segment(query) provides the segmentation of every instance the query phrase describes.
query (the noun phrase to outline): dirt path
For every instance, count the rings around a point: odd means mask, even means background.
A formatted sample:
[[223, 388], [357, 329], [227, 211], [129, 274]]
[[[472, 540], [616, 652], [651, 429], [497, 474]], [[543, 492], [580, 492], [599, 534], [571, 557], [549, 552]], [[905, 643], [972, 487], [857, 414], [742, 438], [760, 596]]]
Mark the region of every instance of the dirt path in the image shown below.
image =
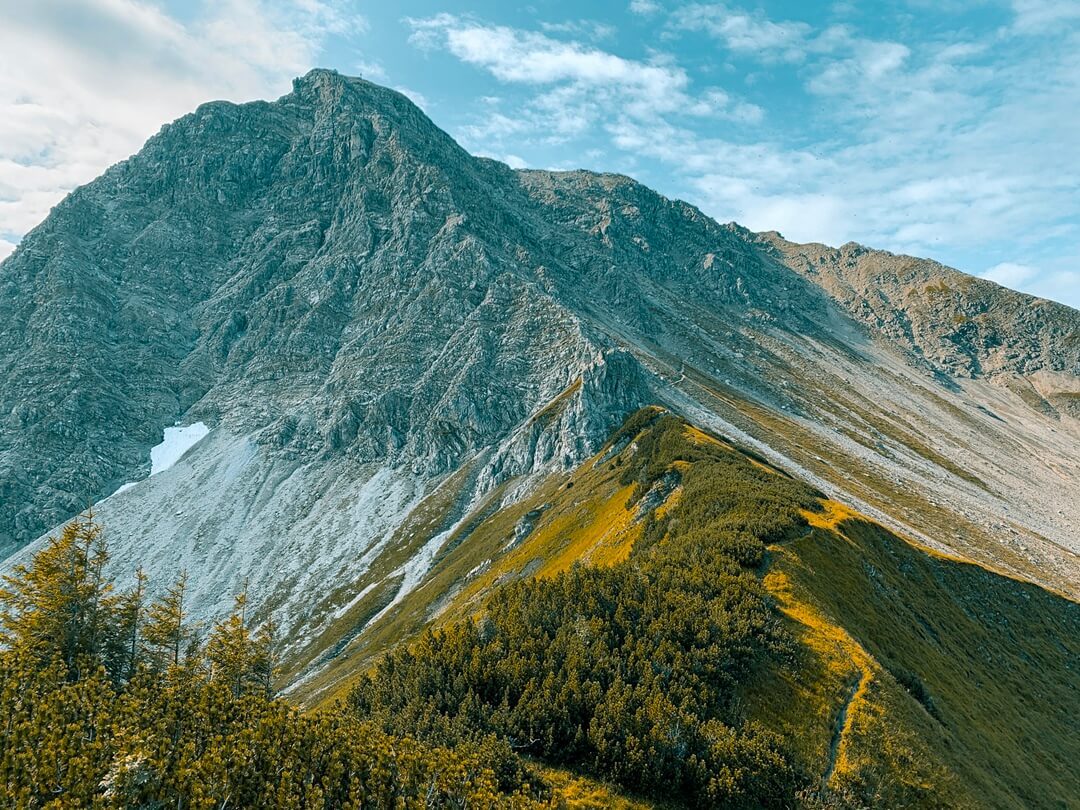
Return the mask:
[[786, 573], [772, 565], [776, 558], [787, 553], [786, 546], [811, 535], [818, 530], [838, 532], [837, 525], [853, 513], [847, 507], [831, 501], [824, 501], [825, 511], [821, 513], [803, 512], [808, 524], [801, 534], [770, 544], [767, 548], [758, 571], [769, 591], [777, 598], [782, 612], [790, 618], [804, 625], [810, 635], [805, 640], [808, 645], [818, 651], [826, 661], [845, 668], [849, 664], [854, 668], [847, 685], [842, 705], [837, 715], [829, 745], [827, 760], [821, 782], [822, 790], [826, 790], [836, 771], [841, 747], [852, 723], [852, 706], [863, 695], [874, 676], [873, 658], [848, 632], [825, 616], [817, 607], [806, 601], [800, 601]]
[[848, 722], [849, 709], [866, 678], [865, 672], [849, 686], [848, 693], [843, 705], [838, 715], [830, 745], [828, 763], [822, 779], [822, 790], [826, 789], [835, 771], [840, 747]]

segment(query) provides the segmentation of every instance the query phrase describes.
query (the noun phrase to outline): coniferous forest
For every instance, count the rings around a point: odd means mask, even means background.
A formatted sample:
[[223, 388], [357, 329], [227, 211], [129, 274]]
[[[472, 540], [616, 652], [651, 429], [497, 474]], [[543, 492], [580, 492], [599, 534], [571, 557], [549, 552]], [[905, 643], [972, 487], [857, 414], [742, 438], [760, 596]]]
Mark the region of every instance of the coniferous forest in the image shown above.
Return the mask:
[[622, 472], [622, 483], [635, 485], [631, 501], [639, 500], [675, 466], [684, 468], [680, 506], [659, 521], [650, 515], [628, 561], [608, 567], [577, 567], [550, 580], [521, 580], [495, 592], [482, 618], [426, 634], [417, 644], [390, 652], [352, 691], [349, 702], [359, 716], [373, 717], [386, 732], [407, 733], [450, 745], [494, 733], [517, 751], [610, 780], [636, 794], [663, 799], [680, 798], [695, 807], [788, 807], [810, 780], [796, 770], [781, 738], [763, 728], [739, 722], [734, 706], [737, 688], [765, 665], [786, 666], [792, 649], [757, 575], [768, 540], [780, 540], [806, 523], [797, 510], [814, 505], [814, 492], [797, 482], [754, 467], [716, 446], [686, 441], [683, 421], [644, 410], [624, 427], [623, 436], [638, 439], [637, 460]]
[[249, 627], [244, 595], [237, 596], [235, 610], [201, 639], [187, 620], [182, 575], [157, 601], [148, 599], [148, 584], [141, 575], [130, 590], [118, 591], [103, 573], [109, 559], [100, 527], [88, 518], [69, 524], [29, 565], [15, 570], [0, 593], [5, 647], [0, 654], [0, 715], [3, 725], [0, 753], [0, 790], [3, 806], [16, 808], [192, 808], [267, 807], [279, 808], [530, 807], [541, 794], [522, 781], [505, 791], [499, 789], [483, 745], [463, 745], [452, 751], [381, 732], [377, 727], [346, 711], [304, 715], [274, 695], [274, 626]]
[[[118, 590], [106, 574], [108, 555], [101, 528], [89, 517], [80, 518], [6, 579], [0, 598], [5, 642], [0, 658], [0, 711], [5, 721], [0, 767], [8, 807], [524, 807], [557, 804], [535, 766], [544, 762], [608, 780], [632, 793], [696, 806], [790, 807], [810, 779], [796, 770], [781, 737], [738, 719], [732, 705], [736, 688], [765, 663], [784, 667], [790, 646], [757, 575], [765, 543], [799, 528], [798, 508], [814, 503], [809, 488], [734, 460], [729, 454], [684, 440], [681, 421], [663, 417], [641, 436], [640, 462], [621, 471], [637, 501], [678, 461], [688, 462], [681, 508], [658, 520], [651, 515], [628, 560], [606, 568], [577, 567], [550, 580], [520, 580], [496, 592], [483, 615], [431, 632], [383, 657], [336, 708], [306, 715], [274, 695], [276, 628], [249, 621], [246, 594], [238, 594], [232, 614], [202, 634], [187, 619], [183, 574], [156, 599], [141, 572], [128, 590]], [[614, 439], [633, 438], [656, 413], [644, 412]]]

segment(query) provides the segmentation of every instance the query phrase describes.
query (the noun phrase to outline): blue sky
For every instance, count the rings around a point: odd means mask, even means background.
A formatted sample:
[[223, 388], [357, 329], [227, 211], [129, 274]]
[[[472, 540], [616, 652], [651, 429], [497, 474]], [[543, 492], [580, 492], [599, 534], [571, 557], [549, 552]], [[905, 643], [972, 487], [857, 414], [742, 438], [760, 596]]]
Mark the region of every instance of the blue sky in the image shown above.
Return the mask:
[[288, 91], [290, 77], [318, 65], [369, 78], [404, 91], [469, 150], [521, 166], [626, 172], [670, 196], [688, 199], [722, 222], [733, 219], [756, 230], [777, 229], [790, 239], [840, 244], [848, 240], [934, 259], [1004, 284], [1080, 307], [1080, 2], [1072, 0], [887, 0], [883, 2], [682, 2], [663, 0], [493, 2], [324, 0], [0, 0], [0, 255], [6, 254], [66, 191], [129, 154], [163, 124], [211, 98], [273, 98]]

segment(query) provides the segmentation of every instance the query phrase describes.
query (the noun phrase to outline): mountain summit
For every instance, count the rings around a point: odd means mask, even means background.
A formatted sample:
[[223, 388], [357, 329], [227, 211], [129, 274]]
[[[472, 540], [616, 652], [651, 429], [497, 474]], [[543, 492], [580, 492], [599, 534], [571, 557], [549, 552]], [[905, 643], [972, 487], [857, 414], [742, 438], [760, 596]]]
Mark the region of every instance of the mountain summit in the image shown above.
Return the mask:
[[[586, 172], [519, 171], [467, 154], [404, 96], [366, 81], [316, 69], [277, 102], [209, 103], [162, 129], [140, 152], [69, 195], [0, 267], [0, 540], [13, 553], [96, 500], [120, 567], [140, 562], [165, 576], [187, 567], [197, 613], [214, 616], [243, 580], [297, 632], [319, 627], [342, 606], [341, 593], [314, 600], [329, 579], [361, 593], [381, 565], [397, 584], [392, 606], [437, 570], [441, 542], [492, 496], [511, 504], [591, 455], [634, 409], [656, 403], [734, 438], [825, 492], [908, 535], [1074, 594], [1080, 592], [1077, 535], [1080, 495], [1080, 312], [996, 287], [931, 262], [850, 246], [801, 245], [716, 222], [691, 205], [667, 199], [626, 177]], [[174, 467], [148, 479], [152, 449], [167, 427], [198, 422], [211, 429]]]

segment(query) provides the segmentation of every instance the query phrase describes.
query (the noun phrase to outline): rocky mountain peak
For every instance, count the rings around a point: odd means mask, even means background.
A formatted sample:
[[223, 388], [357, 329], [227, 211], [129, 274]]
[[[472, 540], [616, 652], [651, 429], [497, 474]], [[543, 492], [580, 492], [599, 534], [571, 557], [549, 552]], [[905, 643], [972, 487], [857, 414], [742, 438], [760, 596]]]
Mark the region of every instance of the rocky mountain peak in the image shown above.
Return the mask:
[[[1040, 305], [930, 262], [848, 246], [799, 245], [711, 219], [693, 205], [667, 198], [622, 175], [517, 170], [468, 155], [405, 96], [369, 82], [318, 69], [296, 80], [292, 92], [273, 102], [211, 103], [167, 126], [136, 154], [70, 195], [0, 268], [0, 544], [14, 548], [149, 471], [149, 452], [168, 425], [201, 421], [212, 428], [201, 452], [223, 454], [198, 473], [264, 522], [237, 519], [230, 532], [332, 537], [330, 518], [351, 503], [350, 487], [391, 480], [403, 500], [455, 481], [459, 506], [581, 461], [634, 409], [655, 402], [685, 413], [714, 414], [755, 442], [777, 441], [796, 458], [810, 442], [789, 443], [796, 430], [835, 430], [875, 448], [886, 445], [843, 392], [861, 378], [870, 403], [925, 377], [951, 397], [963, 381], [995, 377], [1024, 389], [1025, 402], [1061, 426], [1077, 400], [1070, 387], [1080, 364], [1075, 311]], [[146, 512], [144, 518], [193, 554], [227, 530], [208, 515], [194, 527]], [[339, 529], [373, 540], [377, 530], [342, 516]], [[332, 496], [336, 506], [324, 515], [302, 511]], [[1061, 526], [1052, 516], [1042, 528], [1055, 537]]]

